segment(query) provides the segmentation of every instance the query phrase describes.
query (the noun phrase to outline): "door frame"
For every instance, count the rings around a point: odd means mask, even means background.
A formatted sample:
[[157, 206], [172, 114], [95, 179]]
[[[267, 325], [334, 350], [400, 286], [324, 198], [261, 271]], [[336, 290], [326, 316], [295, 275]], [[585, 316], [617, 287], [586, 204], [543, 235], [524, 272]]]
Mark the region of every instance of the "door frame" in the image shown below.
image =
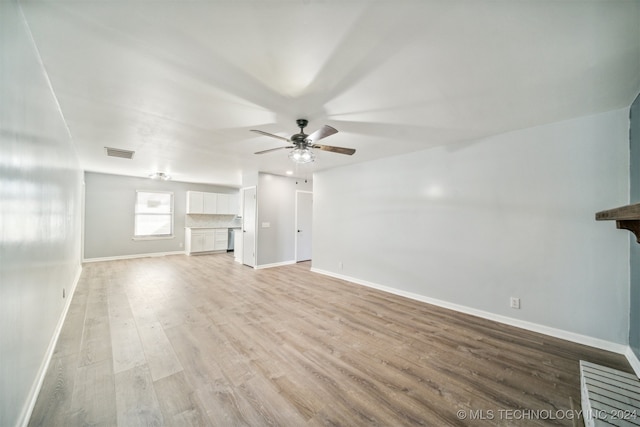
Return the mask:
[[257, 228], [258, 221], [258, 194], [257, 186], [253, 186], [243, 187], [241, 190], [241, 196], [242, 222], [243, 244], [243, 248], [242, 264], [245, 265], [244, 261], [244, 251], [246, 247], [245, 242], [245, 231], [244, 233], [246, 216], [244, 211], [245, 207], [244, 203], [246, 190], [255, 190], [255, 202], [254, 227], [254, 237], [253, 241], [254, 253], [254, 265], [249, 267], [256, 269], [258, 265], [257, 241], [258, 227]]
[[[298, 195], [301, 193], [305, 193], [313, 195], [313, 191], [303, 190], [295, 190], [295, 210], [294, 217], [295, 215], [294, 224], [294, 256], [295, 262], [298, 262], [298, 232], [297, 234], [298, 226]], [[313, 218], [312, 221], [313, 224]], [[313, 213], [313, 208], [312, 211]]]

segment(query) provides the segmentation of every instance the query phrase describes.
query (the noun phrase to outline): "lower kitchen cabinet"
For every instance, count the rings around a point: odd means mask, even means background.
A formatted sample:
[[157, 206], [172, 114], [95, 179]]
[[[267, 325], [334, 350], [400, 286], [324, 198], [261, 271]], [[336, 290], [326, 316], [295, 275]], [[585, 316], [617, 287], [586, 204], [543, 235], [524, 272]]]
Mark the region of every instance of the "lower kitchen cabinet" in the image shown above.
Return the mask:
[[189, 255], [197, 253], [220, 251], [226, 251], [228, 242], [228, 228], [218, 229], [207, 229], [187, 228], [186, 233], [186, 240], [185, 245], [186, 251]]
[[214, 248], [214, 250], [222, 250], [226, 251], [228, 246], [228, 230], [229, 229], [226, 228], [222, 229], [215, 229]]

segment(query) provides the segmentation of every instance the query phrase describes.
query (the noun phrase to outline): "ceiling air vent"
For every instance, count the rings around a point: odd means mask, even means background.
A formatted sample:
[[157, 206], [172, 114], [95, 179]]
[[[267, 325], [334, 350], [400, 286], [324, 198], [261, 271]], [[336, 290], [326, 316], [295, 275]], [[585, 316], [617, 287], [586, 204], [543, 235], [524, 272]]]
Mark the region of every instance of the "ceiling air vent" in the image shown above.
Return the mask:
[[127, 150], [108, 147], [105, 147], [106, 153], [108, 156], [128, 159], [132, 159], [135, 152], [133, 151]]

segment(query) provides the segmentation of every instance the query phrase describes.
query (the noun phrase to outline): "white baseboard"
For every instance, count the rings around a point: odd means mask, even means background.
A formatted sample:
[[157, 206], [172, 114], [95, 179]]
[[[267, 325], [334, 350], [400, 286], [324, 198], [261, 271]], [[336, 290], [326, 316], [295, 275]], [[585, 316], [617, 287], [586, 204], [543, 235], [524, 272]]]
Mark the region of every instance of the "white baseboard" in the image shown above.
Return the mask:
[[297, 262], [293, 260], [294, 261], [288, 261], [276, 263], [260, 265], [255, 266], [254, 269], [261, 269], [277, 267], [295, 264]]
[[30, 391], [24, 407], [16, 424], [18, 426], [27, 427], [29, 422], [49, 366], [59, 337], [74, 294], [82, 273], [82, 265], [79, 264], [76, 271], [76, 274], [65, 302], [64, 306], [44, 357], [35, 380]]
[[119, 260], [140, 258], [155, 257], [160, 257], [170, 255], [186, 255], [185, 251], [174, 251], [170, 252], [162, 252], [141, 254], [137, 254], [117, 256], [107, 257], [91, 258], [83, 259], [84, 263], [96, 262], [109, 261]]
[[[316, 268], [311, 268], [311, 271], [390, 293], [441, 307], [468, 314], [542, 334], [585, 345], [624, 355], [628, 355], [628, 346], [568, 331], [517, 319], [445, 301], [436, 299], [386, 286]], [[639, 371], [634, 367], [636, 373]]]
[[640, 361], [636, 355], [631, 348], [632, 347], [627, 347], [627, 352], [626, 350], [625, 355], [630, 364], [634, 371], [637, 377], [640, 378]]

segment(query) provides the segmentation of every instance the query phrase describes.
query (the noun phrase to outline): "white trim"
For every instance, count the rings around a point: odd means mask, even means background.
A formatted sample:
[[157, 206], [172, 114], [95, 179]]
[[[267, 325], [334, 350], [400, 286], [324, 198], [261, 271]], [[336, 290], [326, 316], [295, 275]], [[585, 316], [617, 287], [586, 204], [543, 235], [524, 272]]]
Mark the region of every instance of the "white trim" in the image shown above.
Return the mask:
[[637, 377], [640, 378], [640, 361], [629, 345], [626, 350], [625, 355], [630, 364], [634, 371]]
[[72, 284], [71, 289], [66, 298], [65, 304], [55, 329], [35, 380], [30, 391], [27, 399], [16, 424], [18, 426], [27, 427], [40, 392], [48, 369], [54, 352], [72, 300], [82, 272], [82, 266], [80, 263], [77, 267], [76, 274]]
[[277, 267], [295, 264], [297, 262], [294, 260], [290, 260], [292, 261], [287, 261], [275, 263], [261, 265], [257, 265], [253, 268], [255, 269], [261, 269]]
[[86, 263], [93, 262], [112, 261], [117, 260], [132, 259], [139, 258], [156, 257], [160, 257], [170, 255], [186, 255], [185, 251], [174, 251], [170, 252], [162, 252], [141, 254], [123, 255], [119, 256], [105, 257], [93, 258], [85, 259], [82, 261]]
[[628, 346], [568, 331], [517, 319], [441, 300], [436, 299], [413, 293], [381, 285], [351, 277], [312, 267], [310, 271], [347, 281], [386, 292], [467, 314], [509, 325], [569, 341], [628, 356]]

